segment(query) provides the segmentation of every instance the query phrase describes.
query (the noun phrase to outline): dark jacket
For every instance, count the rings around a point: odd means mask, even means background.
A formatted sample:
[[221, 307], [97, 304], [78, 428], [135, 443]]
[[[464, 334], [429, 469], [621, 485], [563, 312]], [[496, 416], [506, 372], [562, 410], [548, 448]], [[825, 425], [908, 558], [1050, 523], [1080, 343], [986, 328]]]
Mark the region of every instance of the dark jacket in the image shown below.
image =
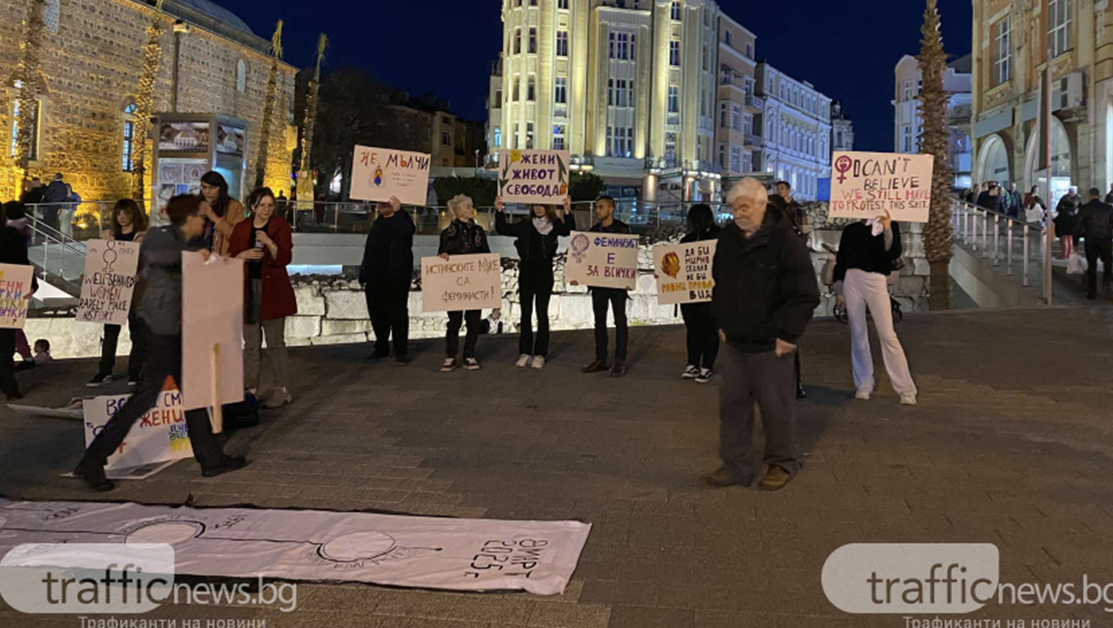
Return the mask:
[[40, 186], [24, 193], [21, 199], [22, 202], [28, 205], [35, 205], [43, 203], [46, 190], [46, 186]]
[[773, 208], [768, 208], [763, 226], [749, 239], [733, 221], [720, 232], [713, 264], [715, 284], [712, 301], [714, 318], [732, 347], [746, 353], [762, 353], [774, 351], [777, 338], [795, 344], [811, 320], [820, 300], [815, 270], [806, 246], [796, 234], [789, 220]]
[[[19, 231], [11, 227], [5, 226], [0, 228], [0, 263], [16, 265], [32, 266], [28, 256], [25, 238]], [[32, 273], [32, 291], [37, 290], [38, 285], [37, 278]]]
[[1078, 213], [1074, 233], [1088, 241], [1093, 240], [1108, 240], [1113, 239], [1113, 207], [1109, 204], [1093, 199], [1081, 207]]
[[1018, 217], [1021, 215], [1022, 207], [1022, 197], [1019, 191], [1009, 191], [1008, 194], [1007, 208], [1009, 216]]
[[455, 220], [441, 233], [438, 254], [460, 255], [490, 253], [487, 235], [484, 229], [473, 221], [465, 222]]
[[574, 216], [569, 212], [562, 219], [554, 221], [552, 230], [547, 234], [542, 234], [535, 228], [532, 214], [524, 219], [514, 223], [510, 223], [507, 218], [505, 212], [496, 212], [496, 231], [499, 235], [516, 237], [515, 245], [522, 264], [527, 266], [538, 265], [550, 265], [556, 255], [558, 247], [558, 237], [568, 237], [575, 228]]
[[855, 269], [887, 276], [893, 271], [893, 261], [902, 256], [902, 248], [899, 224], [895, 222], [891, 223], [893, 242], [890, 249], [885, 250], [885, 238], [883, 233], [873, 237], [871, 226], [865, 222], [857, 222], [846, 227], [842, 232], [833, 276], [835, 281], [841, 281], [845, 279], [846, 272], [851, 269]]
[[[279, 252], [272, 258], [269, 247], [263, 247], [264, 256], [262, 260], [262, 301], [259, 314], [260, 320], [267, 321], [293, 316], [297, 313], [297, 301], [286, 268], [292, 262], [292, 232], [289, 223], [283, 218], [277, 215], [273, 215], [264, 229], [267, 235], [275, 244]], [[228, 257], [235, 257], [249, 248], [253, 226], [253, 218], [240, 222], [236, 225], [229, 240]], [[249, 270], [249, 263], [244, 263], [245, 303], [250, 303], [250, 287], [247, 277]]]
[[[397, 211], [389, 218], [377, 217], [372, 223], [367, 239], [359, 276], [359, 283], [366, 284], [381, 279], [408, 290], [413, 278], [414, 265], [413, 240], [416, 229], [412, 218], [407, 212]], [[382, 264], [384, 258], [386, 263]]]
[[1078, 214], [1076, 207], [1071, 204], [1064, 205], [1062, 199], [1057, 208], [1057, 214], [1053, 221], [1055, 229], [1055, 233], [1056, 237], [1065, 237], [1075, 235], [1075, 223], [1077, 222]]
[[701, 232], [690, 232], [681, 238], [680, 243], [684, 244], [694, 242], [718, 239], [722, 230], [718, 225], [712, 225], [708, 230]]
[[597, 223], [588, 230], [591, 232], [615, 233], [622, 234], [630, 234], [631, 232], [630, 228], [627, 224], [615, 219], [609, 227], [604, 227], [601, 223]]
[[182, 310], [182, 252], [198, 250], [200, 246], [190, 246], [186, 241], [179, 227], [172, 225], [149, 230], [143, 239], [140, 250], [139, 274], [141, 283], [144, 287], [138, 313], [153, 334], [164, 336], [175, 336], [181, 334]]
[[46, 188], [44, 195], [44, 202], [53, 203], [57, 203], [66, 202], [69, 197], [69, 192], [64, 181], [55, 179]]
[[1001, 213], [1007, 213], [1007, 209], [1005, 199], [1000, 193], [996, 196], [991, 195], [988, 191], [980, 193], [977, 202], [977, 206]]

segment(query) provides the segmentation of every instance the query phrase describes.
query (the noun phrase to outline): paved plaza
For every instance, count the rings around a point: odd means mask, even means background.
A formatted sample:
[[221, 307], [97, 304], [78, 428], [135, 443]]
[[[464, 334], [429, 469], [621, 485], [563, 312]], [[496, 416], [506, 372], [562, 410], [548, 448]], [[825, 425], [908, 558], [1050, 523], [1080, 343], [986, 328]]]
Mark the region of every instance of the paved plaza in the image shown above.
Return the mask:
[[[349, 585], [298, 583], [298, 609], [289, 615], [264, 607], [165, 606], [144, 617], [185, 619], [263, 619], [268, 627], [356, 626], [454, 628], [564, 627], [707, 628], [862, 626], [905, 627], [900, 615], [854, 616], [835, 609], [821, 592], [820, 573], [830, 552], [854, 542], [986, 542], [1001, 548], [1001, 581], [1015, 583], [1113, 582], [1113, 313], [1107, 309], [1048, 308], [907, 315], [898, 327], [921, 391], [918, 407], [902, 407], [886, 382], [869, 403], [852, 399], [848, 327], [833, 321], [816, 321], [802, 343], [804, 373], [811, 394], [798, 408], [809, 458], [803, 472], [783, 492], [768, 494], [744, 489], [710, 490], [698, 487], [697, 476], [717, 466], [717, 391], [723, 380], [703, 386], [678, 378], [684, 364], [683, 327], [635, 328], [631, 334], [631, 372], [624, 380], [578, 372], [593, 354], [591, 332], [556, 333], [549, 365], [542, 371], [515, 369], [516, 336], [480, 338], [481, 372], [438, 373], [442, 343], [419, 341], [409, 368], [364, 364], [365, 345], [292, 350], [295, 404], [265, 415], [262, 426], [233, 435], [227, 450], [251, 457], [248, 469], [217, 478], [203, 480], [194, 461], [184, 461], [146, 481], [124, 483], [113, 493], [93, 496], [77, 481], [60, 478], [81, 456], [82, 432], [78, 421], [25, 417], [0, 409], [0, 494], [23, 499], [128, 500], [152, 504], [239, 505], [398, 512], [451, 517], [514, 519], [581, 519], [595, 526], [566, 595], [549, 599], [525, 594], [459, 594]], [[96, 366], [87, 360], [38, 369], [22, 380], [31, 405], [57, 405], [80, 393]], [[1095, 627], [1113, 623], [1101, 606], [991, 606], [961, 619], [1090, 619]], [[2, 609], [0, 626], [81, 626], [77, 617], [33, 617]]]

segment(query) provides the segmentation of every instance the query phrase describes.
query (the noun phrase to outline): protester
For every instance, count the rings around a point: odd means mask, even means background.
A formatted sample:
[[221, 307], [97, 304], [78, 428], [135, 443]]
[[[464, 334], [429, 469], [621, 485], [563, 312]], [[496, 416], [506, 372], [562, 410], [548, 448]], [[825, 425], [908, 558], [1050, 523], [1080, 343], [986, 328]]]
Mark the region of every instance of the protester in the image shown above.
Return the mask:
[[[136, 202], [130, 199], [122, 199], [116, 203], [113, 209], [111, 230], [103, 234], [104, 239], [124, 242], [141, 242], [147, 230], [147, 216], [139, 207]], [[138, 299], [142, 297], [142, 288], [137, 285], [134, 290], [128, 317], [128, 324], [131, 348], [128, 364], [128, 386], [134, 386], [138, 383], [146, 353], [146, 330], [142, 319], [136, 315]], [[115, 364], [119, 337], [122, 329], [120, 325], [105, 324], [99, 366], [96, 375], [87, 383], [87, 387], [98, 387], [113, 381], [112, 374]]]
[[[472, 199], [462, 194], [454, 197], [448, 202], [448, 206], [454, 217], [453, 222], [441, 233], [438, 255], [447, 262], [454, 255], [462, 255], [490, 253], [486, 231], [474, 222], [476, 214]], [[459, 348], [459, 332], [462, 323], [466, 321], [467, 328], [463, 356], [464, 369], [477, 371], [481, 366], [474, 355], [481, 324], [481, 310], [469, 310], [465, 312], [453, 311], [448, 313], [449, 321], [447, 329], [446, 346], [447, 357], [441, 368], [441, 372], [451, 372], [459, 366], [456, 358]]]
[[51, 346], [49, 341], [45, 339], [37, 339], [34, 345], [34, 361], [37, 366], [42, 366], [54, 361], [54, 359], [51, 355]]
[[1001, 191], [998, 185], [994, 182], [989, 182], [986, 190], [979, 195], [977, 202], [977, 206], [993, 211], [1004, 214], [1006, 210], [1004, 199], [1000, 195]]
[[1077, 216], [1077, 211], [1080, 201], [1075, 187], [1070, 187], [1067, 195], [1058, 202], [1056, 209], [1056, 214], [1053, 220], [1056, 237], [1060, 238], [1061, 252], [1060, 259], [1068, 260], [1074, 252], [1074, 245], [1075, 235], [1074, 228]]
[[[73, 473], [95, 491], [109, 491], [115, 484], [105, 477], [104, 468], [108, 457], [117, 450], [134, 423], [155, 406], [166, 378], [171, 377], [180, 388], [182, 369], [182, 252], [192, 249], [190, 242], [199, 240], [206, 227], [204, 201], [197, 196], [182, 195], [171, 198], [165, 209], [171, 225], [150, 230], [143, 240], [140, 252], [140, 272], [148, 285], [138, 313], [147, 325], [149, 355], [144, 365], [143, 374], [134, 394], [112, 417], [90, 444]], [[213, 434], [208, 412], [203, 408], [184, 412], [190, 443], [204, 477], [212, 477], [242, 468], [246, 463], [245, 458], [225, 456], [217, 436]], [[209, 252], [202, 249], [201, 254], [208, 258]]]
[[[806, 210], [792, 198], [792, 187], [787, 181], [782, 181], [776, 184], [778, 195], [770, 198], [770, 203], [775, 205], [779, 202], [783, 202], [783, 206], [779, 208], [791, 222], [793, 228], [806, 244], [809, 238], [810, 226]], [[794, 353], [795, 385], [797, 399], [804, 399], [807, 395], [802, 379], [802, 370], [800, 352], [799, 347]]]
[[390, 341], [393, 334], [395, 364], [402, 367], [409, 362], [408, 346], [409, 318], [408, 301], [414, 270], [413, 239], [416, 229], [413, 219], [407, 212], [401, 211], [401, 201], [393, 196], [390, 201], [377, 203], [377, 215], [369, 230], [358, 280], [364, 288], [368, 312], [375, 337], [374, 351], [365, 359], [370, 363], [390, 356]]
[[[245, 261], [244, 356], [244, 384], [253, 397], [266, 399], [264, 405], [268, 408], [279, 408], [294, 400], [289, 392], [288, 355], [285, 340], [285, 318], [297, 314], [297, 302], [286, 268], [292, 260], [292, 233], [289, 223], [276, 213], [276, 199], [270, 188], [264, 187], [253, 191], [249, 197], [251, 219], [238, 222], [229, 240], [228, 255]], [[266, 338], [266, 362], [273, 376], [273, 389], [268, 396], [260, 397], [259, 390], [261, 384], [262, 346], [264, 333]]]
[[26, 190], [20, 199], [20, 201], [27, 205], [35, 205], [43, 203], [44, 195], [45, 197], [46, 188], [39, 177], [35, 177], [29, 182]]
[[[580, 370], [584, 373], [595, 373], [610, 370], [612, 377], [624, 377], [627, 373], [626, 363], [628, 339], [628, 324], [626, 310], [628, 290], [620, 288], [590, 287], [594, 316], [595, 344], [596, 356], [594, 361]], [[622, 234], [631, 234], [629, 226], [614, 218], [616, 204], [611, 196], [600, 196], [595, 203], [594, 213], [597, 222], [589, 231], [594, 232]], [[608, 307], [612, 310], [616, 328], [615, 338], [616, 346], [613, 368], [607, 365], [608, 349], [608, 333], [607, 329]]]
[[[496, 230], [499, 235], [516, 237], [515, 245], [519, 255], [519, 290], [521, 313], [519, 350], [520, 356], [515, 366], [521, 368], [530, 367], [542, 370], [547, 359], [550, 337], [549, 306], [554, 283], [553, 263], [558, 247], [558, 237], [569, 236], [575, 227], [570, 198], [566, 196], [562, 210], [550, 205], [532, 204], [530, 219], [511, 224], [507, 219], [501, 197], [496, 199]], [[537, 334], [535, 342], [532, 325], [532, 321], [535, 304], [537, 316]]]
[[869, 400], [875, 389], [874, 367], [870, 347], [866, 313], [871, 314], [881, 343], [883, 359], [889, 378], [903, 405], [917, 405], [917, 389], [910, 372], [905, 354], [893, 326], [891, 301], [888, 293], [887, 278], [893, 270], [893, 262], [902, 255], [902, 247], [899, 227], [886, 212], [885, 216], [851, 224], [844, 229], [841, 237], [834, 271], [835, 287], [838, 305], [847, 311], [852, 337], [852, 368], [857, 400]]
[[722, 354], [720, 397], [720, 453], [723, 467], [701, 478], [704, 483], [716, 487], [751, 485], [760, 468], [752, 458], [754, 406], [760, 411], [765, 438], [764, 464], [768, 467], [758, 488], [777, 491], [785, 486], [799, 470], [801, 456], [797, 449], [795, 403], [793, 399], [793, 363], [790, 357], [820, 302], [816, 276], [807, 248], [796, 234], [784, 213], [769, 206], [766, 190], [758, 180], [749, 177], [732, 186], [727, 197], [735, 218], [720, 234], [713, 264], [715, 283], [712, 306], [721, 339], [725, 342]]
[[[9, 401], [20, 400], [22, 395], [14, 375], [15, 370], [13, 359], [16, 342], [16, 329], [0, 328], [0, 389]], [[6, 226], [7, 219], [6, 212], [0, 212], [0, 263], [30, 266], [24, 237], [15, 229]], [[29, 301], [38, 285], [37, 280], [32, 273], [32, 291], [24, 296]]]
[[1090, 200], [1078, 211], [1077, 224], [1074, 233], [1083, 238], [1087, 263], [1087, 299], [1093, 300], [1097, 298], [1097, 266], [1099, 258], [1103, 266], [1103, 284], [1108, 285], [1113, 281], [1113, 206], [1101, 201], [1101, 191], [1097, 187], [1090, 189]]
[[217, 254], [227, 256], [229, 245], [228, 240], [231, 236], [234, 228], [248, 216], [242, 204], [230, 196], [228, 184], [222, 175], [215, 171], [210, 171], [201, 176], [201, 194], [206, 203], [202, 205], [207, 222], [201, 238], [205, 248]]
[[1015, 183], [1012, 183], [1007, 193], [1007, 201], [1006, 205], [1007, 209], [1007, 214], [1011, 217], [1021, 217], [1022, 199]]
[[[719, 350], [719, 337], [713, 316], [711, 303], [689, 303], [679, 306], [686, 326], [688, 363], [682, 375], [683, 379], [693, 379], [699, 383], [709, 383], [713, 377], [714, 367]], [[698, 204], [691, 207], [687, 215], [688, 233], [680, 240], [682, 244], [697, 242], [718, 240], [720, 229], [715, 223], [715, 216], [709, 205]]]
[[1026, 197], [1025, 202], [1025, 214], [1024, 218], [1026, 222], [1038, 224], [1042, 226], [1045, 225], [1046, 217], [1046, 204], [1039, 195], [1039, 187], [1034, 185], [1030, 192]]
[[46, 188], [42, 201], [46, 204], [43, 210], [43, 222], [51, 228], [57, 230], [60, 228], [59, 221], [59, 217], [64, 206], [68, 199], [70, 191], [63, 179], [63, 174], [56, 173], [53, 180]]

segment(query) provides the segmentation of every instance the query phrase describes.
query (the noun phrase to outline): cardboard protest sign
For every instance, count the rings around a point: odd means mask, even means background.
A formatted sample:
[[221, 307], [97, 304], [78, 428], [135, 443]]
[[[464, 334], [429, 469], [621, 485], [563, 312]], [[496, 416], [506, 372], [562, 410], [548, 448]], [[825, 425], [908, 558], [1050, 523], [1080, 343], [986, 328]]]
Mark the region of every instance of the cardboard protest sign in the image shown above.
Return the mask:
[[631, 234], [620, 234], [597, 232], [582, 232], [576, 231], [571, 234], [565, 273], [565, 281], [569, 283], [575, 281], [580, 285], [592, 287], [617, 288], [630, 290], [636, 288], [637, 276], [639, 236]]
[[654, 268], [657, 281], [658, 301], [660, 305], [698, 303], [711, 302], [714, 283], [712, 272], [712, 265], [717, 243], [714, 239], [713, 240], [679, 244], [659, 245], [654, 248]]
[[125, 325], [127, 320], [137, 277], [140, 243], [105, 240], [91, 240], [86, 242], [87, 251], [84, 277], [82, 282], [80, 303], [76, 315], [77, 321], [104, 324]]
[[894, 221], [927, 223], [930, 208], [932, 177], [934, 164], [932, 155], [851, 152], [835, 152], [831, 185], [830, 218], [866, 219], [884, 215], [887, 210]]
[[30, 301], [28, 297], [32, 294], [33, 274], [34, 270], [32, 266], [0, 264], [0, 328], [6, 328], [23, 329]]
[[499, 194], [505, 203], [543, 204], [557, 205], [563, 203], [568, 194], [570, 154], [568, 150], [504, 150], [500, 152]]
[[424, 312], [459, 311], [489, 309], [496, 309], [502, 307], [501, 276], [501, 261], [499, 254], [452, 255], [447, 262], [439, 257], [422, 257], [422, 295]]
[[213, 407], [215, 401], [221, 404], [238, 403], [244, 400], [243, 345], [244, 286], [244, 261], [213, 255], [207, 263], [199, 253], [183, 252], [182, 336], [183, 350], [182, 389], [184, 410]]
[[[107, 459], [106, 472], [128, 470], [153, 463], [190, 458], [193, 454], [182, 406], [182, 394], [173, 388], [161, 391], [156, 405], [131, 427], [124, 441], [116, 452]], [[87, 448], [110, 419], [129, 399], [130, 395], [96, 397], [83, 401], [85, 442]]]
[[424, 206], [427, 199], [431, 160], [430, 155], [419, 153], [361, 146], [355, 146], [350, 197], [357, 200], [374, 201], [387, 201], [396, 196], [403, 204]]

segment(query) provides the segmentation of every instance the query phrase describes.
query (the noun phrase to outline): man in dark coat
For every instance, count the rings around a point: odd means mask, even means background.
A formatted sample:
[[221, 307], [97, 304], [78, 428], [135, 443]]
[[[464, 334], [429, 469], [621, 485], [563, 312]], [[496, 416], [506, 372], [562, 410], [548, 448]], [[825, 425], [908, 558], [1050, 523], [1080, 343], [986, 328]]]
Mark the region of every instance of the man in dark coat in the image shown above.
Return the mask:
[[1113, 282], [1113, 206], [1101, 201], [1101, 191], [1093, 187], [1090, 191], [1090, 200], [1080, 208], [1076, 219], [1077, 225], [1074, 230], [1074, 234], [1084, 239], [1086, 256], [1088, 264], [1087, 273], [1087, 298], [1092, 300], [1097, 298], [1097, 266], [1099, 258], [1103, 266], [1103, 283], [1107, 285]]
[[367, 359], [370, 363], [390, 356], [389, 341], [393, 333], [395, 364], [402, 367], [408, 363], [408, 327], [409, 323], [408, 302], [414, 267], [413, 240], [415, 225], [408, 213], [401, 211], [401, 202], [393, 196], [389, 202], [380, 202], [377, 206], [378, 213], [368, 234], [358, 282], [364, 286], [369, 315], [376, 340], [374, 350]]

